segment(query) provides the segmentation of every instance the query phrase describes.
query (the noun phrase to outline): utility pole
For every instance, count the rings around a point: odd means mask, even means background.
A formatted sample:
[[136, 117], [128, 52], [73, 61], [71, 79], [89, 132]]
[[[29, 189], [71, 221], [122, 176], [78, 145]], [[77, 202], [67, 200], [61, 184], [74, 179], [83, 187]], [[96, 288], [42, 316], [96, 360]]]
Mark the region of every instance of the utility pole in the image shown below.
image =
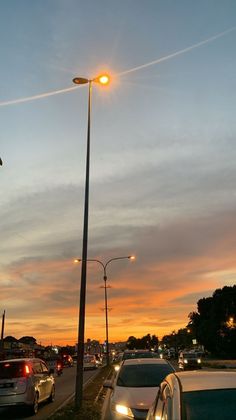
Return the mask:
[[4, 337], [4, 333], [5, 317], [5, 309], [2, 316], [2, 321], [1, 334], [0, 349], [0, 354], [2, 353], [3, 355], [4, 349], [4, 343], [3, 341]]

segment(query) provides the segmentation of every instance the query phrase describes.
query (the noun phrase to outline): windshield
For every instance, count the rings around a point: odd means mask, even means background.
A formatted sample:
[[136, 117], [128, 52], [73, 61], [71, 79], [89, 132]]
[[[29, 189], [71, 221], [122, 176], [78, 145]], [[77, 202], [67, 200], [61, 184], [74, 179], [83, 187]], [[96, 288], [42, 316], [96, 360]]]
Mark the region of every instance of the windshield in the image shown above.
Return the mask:
[[189, 392], [183, 392], [183, 420], [209, 420], [209, 418], [216, 420], [231, 420], [235, 418], [236, 408], [236, 389], [221, 389], [217, 390], [208, 390]]
[[142, 365], [123, 365], [118, 376], [117, 381], [117, 386], [128, 387], [157, 387], [166, 375], [174, 371], [174, 369], [168, 364], [164, 365], [152, 364], [144, 364]]
[[187, 353], [183, 354], [183, 357], [189, 359], [194, 359], [199, 358], [198, 354], [194, 353]]

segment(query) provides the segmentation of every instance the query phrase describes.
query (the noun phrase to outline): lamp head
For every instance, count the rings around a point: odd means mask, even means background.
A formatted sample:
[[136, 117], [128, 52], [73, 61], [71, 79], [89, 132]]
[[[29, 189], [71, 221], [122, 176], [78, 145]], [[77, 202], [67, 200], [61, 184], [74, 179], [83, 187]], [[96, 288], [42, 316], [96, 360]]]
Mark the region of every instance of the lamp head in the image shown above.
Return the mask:
[[95, 82], [99, 83], [101, 85], [108, 85], [110, 82], [110, 76], [107, 74], [102, 74], [98, 76], [94, 79], [92, 80]]
[[135, 260], [136, 259], [135, 255], [132, 255], [128, 257], [130, 260]]
[[89, 79], [80, 77], [76, 77], [73, 79], [73, 83], [78, 85], [85, 84], [89, 83]]
[[74, 263], [79, 263], [83, 260], [80, 259], [74, 259]]

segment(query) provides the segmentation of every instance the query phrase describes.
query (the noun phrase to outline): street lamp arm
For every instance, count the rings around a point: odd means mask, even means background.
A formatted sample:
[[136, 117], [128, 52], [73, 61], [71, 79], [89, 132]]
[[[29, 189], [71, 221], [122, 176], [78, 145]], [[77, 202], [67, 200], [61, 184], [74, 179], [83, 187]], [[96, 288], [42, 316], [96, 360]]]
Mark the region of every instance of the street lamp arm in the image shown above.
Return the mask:
[[104, 266], [106, 270], [107, 265], [111, 262], [117, 260], [126, 259], [130, 259], [133, 257], [131, 256], [122, 256], [124, 257], [119, 257], [113, 258], [107, 261], [105, 265]]

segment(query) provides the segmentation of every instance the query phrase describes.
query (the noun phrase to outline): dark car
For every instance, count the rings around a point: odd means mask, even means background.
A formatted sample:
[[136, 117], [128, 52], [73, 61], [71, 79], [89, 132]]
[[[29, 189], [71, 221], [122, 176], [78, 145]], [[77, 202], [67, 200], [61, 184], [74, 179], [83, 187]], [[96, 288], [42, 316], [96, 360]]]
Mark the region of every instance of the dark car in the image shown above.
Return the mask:
[[122, 360], [142, 358], [159, 358], [159, 355], [149, 350], [143, 349], [144, 350], [138, 349], [134, 350], [125, 350], [122, 357]]
[[196, 369], [201, 369], [202, 365], [201, 362], [202, 364], [201, 358], [198, 353], [194, 352], [180, 352], [178, 362], [179, 369], [185, 370]]

